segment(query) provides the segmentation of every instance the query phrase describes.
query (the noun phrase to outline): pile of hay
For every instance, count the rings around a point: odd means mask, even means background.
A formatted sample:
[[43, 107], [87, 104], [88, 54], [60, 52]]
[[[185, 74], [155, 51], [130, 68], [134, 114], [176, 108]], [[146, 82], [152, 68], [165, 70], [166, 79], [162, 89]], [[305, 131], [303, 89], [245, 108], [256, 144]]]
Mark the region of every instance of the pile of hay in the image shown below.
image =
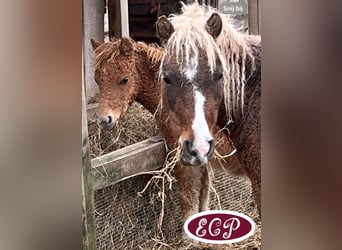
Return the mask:
[[[172, 169], [168, 171], [137, 176], [97, 191], [94, 198], [95, 204], [97, 249], [205, 249], [259, 249], [261, 245], [261, 224], [253, 198], [249, 181], [240, 177], [235, 177], [222, 173], [216, 173], [213, 182], [213, 189], [210, 195], [210, 208], [233, 210], [244, 213], [252, 218], [257, 224], [255, 234], [242, 242], [216, 246], [205, 244], [192, 244], [181, 241], [181, 214], [178, 199], [178, 187], [173, 178], [169, 178], [166, 174], [172, 174]], [[159, 134], [154, 117], [138, 103], [134, 103], [130, 108], [124, 118], [114, 130], [108, 131], [99, 129], [95, 121], [88, 121], [88, 127], [91, 157], [94, 158]], [[161, 227], [159, 227], [162, 216], [162, 221]]]
[[123, 119], [119, 121], [116, 127], [112, 130], [101, 130], [96, 123], [96, 121], [92, 121], [88, 120], [88, 127], [90, 150], [90, 154], [91, 158], [94, 158], [104, 154], [106, 154], [129, 145], [142, 141], [151, 137], [159, 135], [159, 131], [156, 125], [155, 119], [143, 106], [136, 102], [135, 102], [128, 110]]

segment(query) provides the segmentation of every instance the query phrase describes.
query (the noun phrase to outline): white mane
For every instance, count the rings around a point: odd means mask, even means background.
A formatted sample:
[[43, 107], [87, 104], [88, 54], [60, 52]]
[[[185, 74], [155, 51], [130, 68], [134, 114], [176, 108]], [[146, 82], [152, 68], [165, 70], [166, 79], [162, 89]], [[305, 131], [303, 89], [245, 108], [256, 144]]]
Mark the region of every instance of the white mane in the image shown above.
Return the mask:
[[[234, 27], [233, 22], [229, 17], [219, 13], [214, 9], [208, 6], [201, 6], [196, 3], [189, 5], [183, 5], [182, 14], [178, 15], [171, 15], [168, 19], [172, 24], [175, 30], [169, 39], [165, 49], [165, 54], [173, 55], [174, 52], [181, 70], [189, 66], [198, 66], [193, 64], [198, 64], [199, 48], [203, 49], [206, 53], [208, 60], [208, 65], [212, 74], [216, 66], [216, 57], [218, 56], [222, 63], [224, 74], [224, 96], [227, 114], [230, 121], [231, 119], [231, 114], [240, 108], [243, 110], [244, 102], [244, 87], [246, 80], [246, 60], [250, 58], [254, 68], [254, 58], [251, 51], [246, 34], [241, 33]], [[205, 29], [207, 21], [213, 13], [217, 13], [221, 16], [223, 24], [221, 34], [217, 37], [215, 41], [211, 35]]]

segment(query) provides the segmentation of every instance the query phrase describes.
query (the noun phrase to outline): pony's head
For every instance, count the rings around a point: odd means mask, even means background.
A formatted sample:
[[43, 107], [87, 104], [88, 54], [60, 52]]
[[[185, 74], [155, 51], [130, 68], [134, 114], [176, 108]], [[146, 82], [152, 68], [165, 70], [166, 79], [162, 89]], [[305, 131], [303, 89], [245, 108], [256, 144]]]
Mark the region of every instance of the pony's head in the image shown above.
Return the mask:
[[179, 144], [182, 146], [181, 161], [183, 165], [204, 165], [212, 155], [214, 151], [214, 128], [216, 124], [219, 107], [221, 103], [223, 94], [223, 82], [225, 67], [224, 59], [221, 55], [218, 47], [215, 42], [215, 38], [220, 34], [222, 27], [222, 19], [217, 13], [213, 13], [210, 17], [205, 20], [203, 26], [190, 18], [181, 16], [175, 16], [171, 18], [160, 17], [156, 23], [157, 33], [165, 47], [164, 56], [161, 65], [160, 72], [160, 76], [162, 80], [162, 101], [163, 105], [168, 107], [170, 119], [181, 128], [181, 134], [179, 138]]
[[128, 108], [134, 102], [139, 90], [139, 75], [136, 70], [134, 51], [135, 42], [129, 38], [124, 38], [120, 39], [115, 39], [109, 42], [101, 43], [92, 38], [91, 41], [95, 54], [95, 59], [94, 63], [95, 69], [95, 73], [94, 77], [100, 89], [99, 112], [98, 124], [105, 129], [113, 129], [115, 126], [119, 118], [125, 114]]

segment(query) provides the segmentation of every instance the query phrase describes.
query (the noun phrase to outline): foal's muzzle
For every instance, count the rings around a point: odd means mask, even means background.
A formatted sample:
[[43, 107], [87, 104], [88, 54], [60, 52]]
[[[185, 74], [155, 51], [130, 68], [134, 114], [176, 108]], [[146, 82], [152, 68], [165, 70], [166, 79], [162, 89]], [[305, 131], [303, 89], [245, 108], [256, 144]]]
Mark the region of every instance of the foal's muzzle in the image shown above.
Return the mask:
[[107, 129], [109, 130], [114, 128], [116, 124], [115, 120], [114, 119], [111, 115], [107, 115], [109, 116], [100, 116], [102, 117], [98, 118], [97, 123], [102, 129]]
[[198, 150], [193, 147], [193, 143], [189, 140], [185, 140], [183, 144], [180, 160], [182, 164], [182, 165], [191, 166], [199, 166], [203, 165], [207, 163], [209, 158], [212, 156], [215, 148], [215, 144], [214, 140], [211, 140], [207, 143], [209, 143], [209, 149], [208, 153], [204, 156], [201, 155]]

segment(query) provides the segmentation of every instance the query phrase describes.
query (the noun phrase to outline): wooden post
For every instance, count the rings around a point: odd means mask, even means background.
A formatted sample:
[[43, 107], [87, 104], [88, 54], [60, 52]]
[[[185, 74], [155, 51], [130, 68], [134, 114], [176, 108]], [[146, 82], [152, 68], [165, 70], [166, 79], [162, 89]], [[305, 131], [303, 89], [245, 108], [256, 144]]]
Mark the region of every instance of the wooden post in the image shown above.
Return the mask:
[[258, 23], [259, 33], [257, 34], [261, 35], [261, 5], [260, 0], [258, 0]]
[[109, 32], [109, 36], [110, 38], [114, 37], [119, 38], [124, 37], [128, 37], [129, 35], [129, 25], [128, 14], [129, 16], [128, 9], [128, 0], [108, 0], [108, 4]]
[[252, 34], [256, 35], [260, 35], [260, 0], [248, 0], [248, 19], [249, 33]]
[[99, 103], [90, 103], [92, 104], [88, 104], [86, 108], [87, 114], [87, 120], [90, 121], [96, 121], [98, 115], [97, 114], [99, 107]]
[[83, 2], [83, 39], [84, 61], [85, 81], [84, 81], [86, 93], [86, 103], [92, 97], [94, 97], [98, 92], [98, 86], [94, 80], [93, 59], [94, 54], [91, 43], [90, 39], [93, 37], [100, 41], [104, 41], [104, 0], [88, 0]]
[[[91, 161], [89, 152], [89, 148], [88, 133], [86, 112], [85, 91], [84, 84], [82, 84], [82, 167], [83, 171], [82, 178], [82, 195], [83, 197], [82, 205], [83, 235], [83, 250], [96, 250], [95, 225], [95, 217], [94, 210], [95, 212], [94, 203], [94, 194], [92, 177], [91, 166]], [[85, 73], [83, 70], [83, 82], [85, 77]]]

